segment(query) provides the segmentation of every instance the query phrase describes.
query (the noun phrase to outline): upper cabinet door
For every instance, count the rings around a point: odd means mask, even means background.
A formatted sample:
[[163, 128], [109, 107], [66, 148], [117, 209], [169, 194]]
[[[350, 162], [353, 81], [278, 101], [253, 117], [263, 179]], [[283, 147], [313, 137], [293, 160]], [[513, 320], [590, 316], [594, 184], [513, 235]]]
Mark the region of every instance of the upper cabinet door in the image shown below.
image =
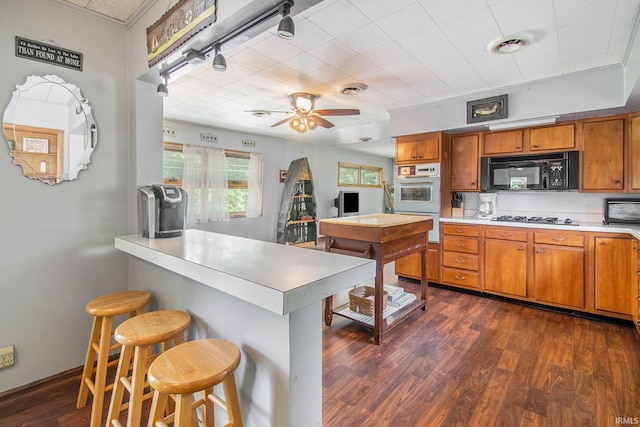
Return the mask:
[[630, 150], [630, 157], [629, 161], [630, 173], [630, 189], [633, 191], [640, 191], [640, 116], [632, 116], [630, 120], [631, 121]]
[[401, 164], [440, 162], [440, 148], [441, 136], [440, 132], [427, 133], [415, 135], [401, 136], [396, 139], [396, 163]]
[[484, 133], [483, 150], [483, 155], [487, 156], [499, 154], [523, 152], [523, 130], [516, 130], [514, 131]]
[[575, 140], [575, 127], [572, 123], [568, 125], [553, 126], [538, 128], [532, 128], [530, 131], [530, 151], [551, 150], [568, 150], [575, 149], [576, 145]]
[[587, 122], [583, 122], [583, 147], [582, 172], [582, 191], [624, 191], [624, 118]]
[[479, 188], [478, 184], [479, 142], [479, 134], [470, 134], [472, 135], [453, 136], [451, 139], [451, 191], [477, 191]]

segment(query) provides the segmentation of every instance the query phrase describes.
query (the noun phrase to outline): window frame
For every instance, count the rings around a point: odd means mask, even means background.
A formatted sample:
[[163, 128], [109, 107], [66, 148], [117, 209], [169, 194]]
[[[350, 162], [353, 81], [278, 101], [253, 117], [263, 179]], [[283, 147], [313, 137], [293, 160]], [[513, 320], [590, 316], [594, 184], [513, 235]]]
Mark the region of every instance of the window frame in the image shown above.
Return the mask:
[[[338, 187], [365, 188], [382, 188], [383, 176], [383, 168], [379, 167], [358, 164], [343, 162], [338, 162]], [[358, 173], [357, 177], [358, 182], [356, 184], [344, 183], [340, 180], [341, 175], [341, 171], [343, 168], [354, 169], [358, 169]], [[377, 173], [377, 181], [378, 183], [374, 185], [362, 183], [362, 174], [363, 170], [369, 171], [373, 171]]]
[[[238, 150], [224, 149], [225, 157], [232, 157], [244, 159], [250, 159], [250, 154], [252, 153]], [[163, 156], [165, 151], [182, 152], [185, 144], [172, 142], [163, 142]], [[241, 189], [248, 190], [248, 181], [235, 181], [227, 179], [228, 189]], [[163, 173], [163, 183], [169, 185], [174, 185], [182, 188], [182, 180], [180, 179], [173, 181], [165, 178]], [[229, 218], [242, 218], [246, 217], [246, 209], [245, 211], [229, 212]], [[163, 167], [164, 169], [164, 162]]]

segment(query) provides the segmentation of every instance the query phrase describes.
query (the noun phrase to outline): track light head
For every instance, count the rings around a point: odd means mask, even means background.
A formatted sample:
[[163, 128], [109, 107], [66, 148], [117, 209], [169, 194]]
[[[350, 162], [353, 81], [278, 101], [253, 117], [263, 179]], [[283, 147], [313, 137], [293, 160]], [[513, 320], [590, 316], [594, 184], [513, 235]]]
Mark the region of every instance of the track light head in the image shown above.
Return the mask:
[[215, 54], [212, 65], [213, 69], [221, 72], [226, 71], [227, 67], [226, 60], [222, 54], [220, 52], [220, 44], [216, 44], [214, 50], [215, 48]]
[[157, 93], [159, 96], [166, 97], [168, 96], [167, 77], [164, 77], [164, 82], [160, 83], [157, 87]]
[[295, 25], [292, 18], [289, 16], [290, 10], [290, 5], [291, 4], [287, 3], [282, 6], [282, 13], [283, 17], [279, 24], [277, 32], [278, 36], [284, 39], [289, 40], [294, 38], [295, 32]]

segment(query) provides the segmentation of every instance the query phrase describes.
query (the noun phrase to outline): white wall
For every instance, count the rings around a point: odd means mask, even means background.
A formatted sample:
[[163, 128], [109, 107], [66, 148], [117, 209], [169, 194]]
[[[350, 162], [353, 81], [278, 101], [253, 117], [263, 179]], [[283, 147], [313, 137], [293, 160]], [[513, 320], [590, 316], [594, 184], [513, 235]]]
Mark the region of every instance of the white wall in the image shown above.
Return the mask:
[[[342, 187], [338, 188], [338, 162], [352, 163], [383, 168], [384, 179], [392, 184], [392, 159], [343, 150], [320, 148], [301, 143], [289, 142], [276, 138], [218, 129], [180, 122], [165, 120], [163, 124], [175, 130], [175, 135], [163, 137], [165, 141], [199, 145], [206, 145], [221, 148], [264, 153], [264, 175], [263, 216], [258, 218], [233, 218], [227, 222], [216, 222], [198, 225], [197, 228], [228, 234], [268, 241], [275, 241], [277, 221], [284, 184], [279, 182], [279, 170], [287, 170], [291, 161], [303, 157], [308, 157], [314, 182], [314, 190], [317, 206], [317, 214], [319, 219], [337, 216], [337, 209], [333, 207], [334, 199]], [[383, 188], [356, 188], [360, 193], [361, 214], [378, 213], [383, 212]], [[205, 143], [200, 141], [200, 135], [204, 132], [212, 133], [218, 137], [218, 143]], [[247, 148], [242, 145], [244, 138], [256, 142], [256, 147]], [[155, 158], [155, 153], [149, 154]], [[150, 184], [158, 182], [146, 182]]]
[[[129, 179], [127, 99], [127, 34], [125, 30], [40, 0], [25, 0], [18, 2], [2, 0], [0, 6], [0, 56], [3, 60], [0, 84], [0, 109], [4, 111], [17, 84], [23, 84], [27, 75], [55, 74], [80, 88], [93, 107], [99, 133], [99, 141], [88, 169], [79, 174], [79, 179], [51, 186], [23, 177], [21, 168], [12, 163], [7, 144], [0, 142], [0, 178], [3, 188], [0, 207], [0, 346], [15, 344], [15, 365], [0, 370], [0, 392], [20, 386], [82, 365], [91, 326], [91, 318], [85, 311], [85, 305], [93, 297], [128, 288], [127, 257], [113, 249], [113, 237], [127, 232], [127, 183]], [[16, 57], [14, 49], [15, 35], [84, 53], [84, 70], [78, 71]]]

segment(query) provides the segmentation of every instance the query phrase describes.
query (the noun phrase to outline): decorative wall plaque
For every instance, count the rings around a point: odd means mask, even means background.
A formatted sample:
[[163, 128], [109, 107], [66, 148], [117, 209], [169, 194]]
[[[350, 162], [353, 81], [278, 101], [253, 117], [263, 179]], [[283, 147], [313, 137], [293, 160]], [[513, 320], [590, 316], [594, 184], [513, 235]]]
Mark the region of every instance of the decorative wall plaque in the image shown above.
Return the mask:
[[15, 56], [24, 58], [53, 64], [81, 71], [83, 66], [83, 54], [78, 52], [73, 51], [16, 36], [15, 39]]
[[472, 123], [500, 119], [508, 118], [508, 94], [482, 99], [470, 101], [467, 102], [467, 123]]
[[147, 29], [148, 66], [151, 67], [164, 59], [174, 52], [197, 33], [216, 21], [216, 0], [181, 0], [168, 11], [155, 23]]

